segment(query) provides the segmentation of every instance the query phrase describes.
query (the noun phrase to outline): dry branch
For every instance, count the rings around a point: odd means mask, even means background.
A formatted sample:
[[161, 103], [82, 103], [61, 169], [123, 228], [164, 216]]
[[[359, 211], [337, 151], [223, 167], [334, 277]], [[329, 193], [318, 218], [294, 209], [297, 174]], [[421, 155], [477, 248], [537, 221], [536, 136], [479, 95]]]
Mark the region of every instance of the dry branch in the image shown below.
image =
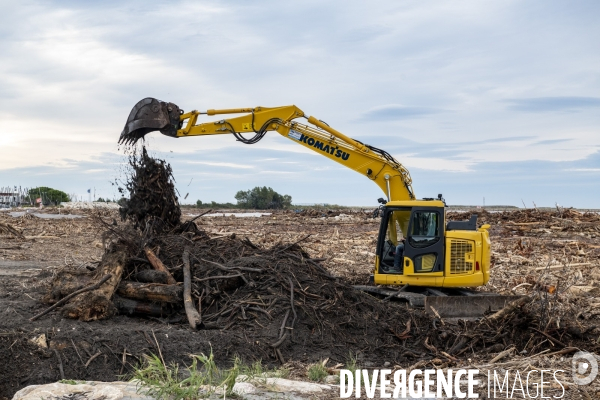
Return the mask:
[[159, 271], [163, 272], [167, 274], [167, 283], [172, 285], [178, 283], [173, 277], [169, 270], [165, 267], [161, 260], [157, 257], [151, 249], [145, 246], [145, 253], [149, 261], [154, 268]]
[[193, 329], [198, 329], [201, 325], [201, 317], [200, 315], [194, 306], [193, 300], [191, 296], [191, 276], [189, 254], [189, 249], [187, 246], [184, 250], [183, 255], [184, 268], [183, 269], [184, 283], [183, 294], [185, 311], [190, 325]]
[[490, 363], [488, 364], [492, 364], [504, 358], [509, 355], [515, 351], [515, 348], [513, 347], [510, 348], [501, 352], [488, 362]]
[[493, 323], [498, 321], [527, 303], [531, 300], [529, 297], [523, 297], [508, 304], [500, 310], [494, 314], [486, 318], [488, 322], [492, 322]]

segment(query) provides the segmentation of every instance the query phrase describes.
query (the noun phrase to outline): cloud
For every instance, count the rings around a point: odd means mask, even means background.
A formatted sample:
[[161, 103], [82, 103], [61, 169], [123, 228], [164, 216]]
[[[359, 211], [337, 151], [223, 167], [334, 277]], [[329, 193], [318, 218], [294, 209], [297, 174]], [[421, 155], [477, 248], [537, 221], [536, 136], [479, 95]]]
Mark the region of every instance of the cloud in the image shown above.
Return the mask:
[[556, 97], [543, 97], [516, 99], [509, 99], [504, 101], [509, 104], [508, 108], [511, 110], [526, 112], [535, 112], [580, 111], [587, 109], [600, 108], [600, 97], [587, 97], [565, 96], [560, 96]]
[[398, 120], [422, 117], [428, 115], [444, 112], [445, 110], [427, 107], [405, 106], [393, 104], [386, 105], [375, 107], [363, 114], [360, 119], [362, 121], [383, 121]]
[[417, 196], [430, 197], [437, 193], [443, 193], [449, 205], [481, 205], [485, 196], [485, 205], [512, 205], [522, 207], [522, 200], [530, 207], [535, 203], [539, 206], [553, 206], [557, 201], [560, 205], [598, 209], [598, 199], [590, 193], [591, 178], [600, 173], [600, 151], [581, 160], [560, 162], [555, 162], [539, 160], [510, 162], [483, 162], [475, 165], [469, 172], [461, 173], [442, 171], [431, 171], [418, 169], [410, 170]]
[[535, 145], [550, 145], [560, 143], [568, 142], [574, 139], [551, 139], [549, 140], [543, 140], [532, 143]]
[[471, 143], [478, 144], [501, 143], [504, 142], [514, 142], [525, 141], [530, 140], [536, 138], [535, 136], [511, 136], [507, 137], [504, 137], [488, 139], [474, 142]]
[[239, 169], [250, 169], [255, 167], [251, 165], [238, 164], [234, 163], [222, 162], [216, 162], [196, 161], [188, 161], [185, 163], [190, 164], [195, 164], [211, 166], [220, 167], [234, 168]]
[[569, 169], [565, 169], [565, 171], [582, 172], [600, 172], [600, 168], [567, 168]]
[[[261, 0], [255, 2], [122, 0], [105, 2], [43, 1], [33, 0], [2, 8], [0, 25], [0, 182], [58, 184], [68, 192], [84, 191], [93, 183], [98, 190], [121, 173], [126, 158], [119, 154], [116, 141], [133, 104], [147, 96], [174, 102], [186, 110], [296, 104], [303, 110], [322, 119], [341, 132], [389, 152], [415, 173], [415, 188], [425, 188], [443, 175], [448, 198], [495, 190], [498, 176], [506, 177], [504, 192], [529, 194], [539, 185], [559, 191], [569, 185], [569, 197], [582, 202], [595, 187], [590, 177], [600, 164], [592, 155], [600, 149], [600, 120], [597, 39], [600, 29], [595, 17], [600, 11], [600, 3], [590, 0], [578, 2], [519, 2], [466, 0], [458, 5], [451, 2], [379, 1], [376, 6], [356, 0], [340, 3], [311, 0], [274, 3]], [[377, 188], [359, 175], [271, 132], [256, 146], [239, 145], [230, 134], [174, 140], [157, 133], [148, 136], [147, 145], [172, 163], [175, 174], [187, 183], [194, 177], [192, 196], [205, 200], [230, 201], [236, 190], [267, 185], [309, 203], [368, 204], [379, 195]], [[588, 177], [578, 181], [580, 186], [573, 186], [568, 174]], [[541, 165], [553, 174], [536, 173]], [[228, 117], [202, 117], [202, 122]], [[417, 194], [427, 196], [428, 190], [417, 189]], [[511, 182], [533, 182], [512, 187]], [[473, 177], [478, 186], [465, 184]]]

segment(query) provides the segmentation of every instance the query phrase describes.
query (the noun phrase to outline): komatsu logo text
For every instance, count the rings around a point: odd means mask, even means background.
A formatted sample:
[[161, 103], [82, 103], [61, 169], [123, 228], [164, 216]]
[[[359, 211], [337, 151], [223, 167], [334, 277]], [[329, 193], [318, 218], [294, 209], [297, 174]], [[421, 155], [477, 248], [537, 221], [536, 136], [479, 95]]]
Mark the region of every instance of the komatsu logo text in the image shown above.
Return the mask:
[[304, 143], [310, 146], [320, 150], [343, 160], [349, 160], [350, 154], [344, 151], [337, 146], [332, 144], [330, 145], [303, 134], [294, 130], [290, 130], [288, 136]]

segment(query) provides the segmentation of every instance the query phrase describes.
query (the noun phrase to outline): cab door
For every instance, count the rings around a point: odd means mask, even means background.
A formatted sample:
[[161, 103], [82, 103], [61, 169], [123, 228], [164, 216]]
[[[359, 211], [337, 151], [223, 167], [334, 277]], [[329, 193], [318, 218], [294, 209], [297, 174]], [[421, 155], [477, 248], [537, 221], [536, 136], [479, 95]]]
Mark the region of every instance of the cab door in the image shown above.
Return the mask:
[[[416, 207], [412, 209], [408, 231], [406, 238], [404, 254], [404, 274], [418, 279], [421, 284], [435, 284], [438, 280], [443, 281], [444, 261], [444, 209], [437, 207]], [[434, 278], [430, 283], [426, 277]]]

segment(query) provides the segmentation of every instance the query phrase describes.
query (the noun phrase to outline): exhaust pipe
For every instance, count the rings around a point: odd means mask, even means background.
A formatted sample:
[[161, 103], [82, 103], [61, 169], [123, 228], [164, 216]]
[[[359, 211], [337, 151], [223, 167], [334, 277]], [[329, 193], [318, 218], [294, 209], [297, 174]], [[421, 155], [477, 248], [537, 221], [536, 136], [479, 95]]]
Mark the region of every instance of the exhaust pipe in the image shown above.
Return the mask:
[[181, 129], [182, 122], [180, 120], [180, 116], [184, 113], [176, 104], [164, 102], [150, 97], [138, 102], [132, 109], [119, 139], [119, 144], [134, 144], [141, 139], [147, 134], [154, 131], [159, 131], [166, 136], [176, 137], [177, 130]]

